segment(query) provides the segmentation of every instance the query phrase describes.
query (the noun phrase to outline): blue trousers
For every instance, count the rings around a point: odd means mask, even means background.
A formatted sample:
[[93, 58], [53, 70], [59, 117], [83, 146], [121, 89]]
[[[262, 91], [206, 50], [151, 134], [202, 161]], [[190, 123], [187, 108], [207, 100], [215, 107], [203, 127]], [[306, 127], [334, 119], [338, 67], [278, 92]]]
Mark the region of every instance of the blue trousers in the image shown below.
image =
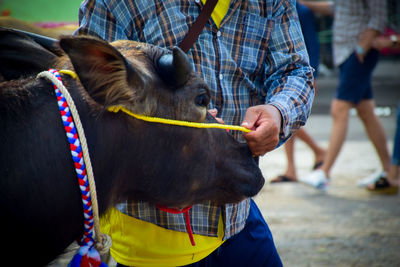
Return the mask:
[[263, 217], [255, 202], [251, 200], [250, 214], [246, 222], [246, 226], [240, 233], [229, 239], [220, 247], [207, 257], [196, 263], [189, 265], [191, 267], [203, 267], [236, 266], [240, 267], [241, 266], [268, 266], [272, 267], [279, 266], [283, 266], [274, 244], [273, 238], [268, 226]]

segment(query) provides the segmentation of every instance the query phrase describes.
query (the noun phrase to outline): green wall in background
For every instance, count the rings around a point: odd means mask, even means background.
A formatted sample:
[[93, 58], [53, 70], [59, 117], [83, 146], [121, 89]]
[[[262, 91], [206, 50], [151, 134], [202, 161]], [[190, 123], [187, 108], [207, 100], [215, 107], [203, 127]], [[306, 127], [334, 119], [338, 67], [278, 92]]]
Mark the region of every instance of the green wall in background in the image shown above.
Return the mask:
[[29, 22], [78, 22], [78, 11], [82, 0], [14, 0], [0, 0], [0, 12], [4, 13], [4, 10], [9, 10], [11, 17]]

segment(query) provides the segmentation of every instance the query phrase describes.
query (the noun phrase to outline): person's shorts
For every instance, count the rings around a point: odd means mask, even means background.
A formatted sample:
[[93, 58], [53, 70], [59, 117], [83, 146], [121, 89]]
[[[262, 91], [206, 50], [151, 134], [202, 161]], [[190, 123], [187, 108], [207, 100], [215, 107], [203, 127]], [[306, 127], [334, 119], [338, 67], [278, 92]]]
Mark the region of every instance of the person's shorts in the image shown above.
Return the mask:
[[347, 101], [352, 103], [356, 105], [362, 100], [373, 99], [372, 85], [371, 81], [372, 73], [378, 61], [379, 55], [379, 51], [372, 49], [368, 53], [364, 60], [364, 63], [361, 64], [356, 57], [355, 53], [352, 53], [348, 59], [338, 67], [340, 68], [339, 84], [337, 88], [336, 97], [337, 99]]

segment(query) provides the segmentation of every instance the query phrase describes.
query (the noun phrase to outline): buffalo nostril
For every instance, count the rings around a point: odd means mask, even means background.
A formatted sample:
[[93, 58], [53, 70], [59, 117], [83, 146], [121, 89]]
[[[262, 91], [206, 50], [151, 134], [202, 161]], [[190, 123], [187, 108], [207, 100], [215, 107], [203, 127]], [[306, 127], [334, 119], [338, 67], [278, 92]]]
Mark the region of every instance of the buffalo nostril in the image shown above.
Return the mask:
[[207, 107], [210, 101], [210, 97], [206, 94], [200, 94], [202, 95], [198, 95], [195, 100], [195, 104], [202, 107]]

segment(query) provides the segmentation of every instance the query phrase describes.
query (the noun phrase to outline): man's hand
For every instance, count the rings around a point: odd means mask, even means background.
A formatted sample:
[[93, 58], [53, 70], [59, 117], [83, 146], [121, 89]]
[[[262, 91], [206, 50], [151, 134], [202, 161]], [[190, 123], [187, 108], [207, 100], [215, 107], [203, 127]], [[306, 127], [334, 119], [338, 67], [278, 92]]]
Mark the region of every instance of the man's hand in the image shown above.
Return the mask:
[[279, 135], [281, 128], [281, 121], [282, 119], [280, 111], [275, 107], [271, 105], [257, 105], [259, 106], [254, 106], [247, 109], [244, 119], [242, 123], [242, 126], [247, 128], [253, 130], [252, 132], [243, 134], [248, 144], [250, 149], [255, 156], [261, 156], [270, 151], [274, 149], [277, 145], [279, 141]]
[[208, 110], [208, 111], [217, 121], [218, 122], [221, 124], [225, 124], [225, 123], [221, 118], [217, 117], [216, 117], [218, 113], [218, 110], [216, 109], [212, 109]]

